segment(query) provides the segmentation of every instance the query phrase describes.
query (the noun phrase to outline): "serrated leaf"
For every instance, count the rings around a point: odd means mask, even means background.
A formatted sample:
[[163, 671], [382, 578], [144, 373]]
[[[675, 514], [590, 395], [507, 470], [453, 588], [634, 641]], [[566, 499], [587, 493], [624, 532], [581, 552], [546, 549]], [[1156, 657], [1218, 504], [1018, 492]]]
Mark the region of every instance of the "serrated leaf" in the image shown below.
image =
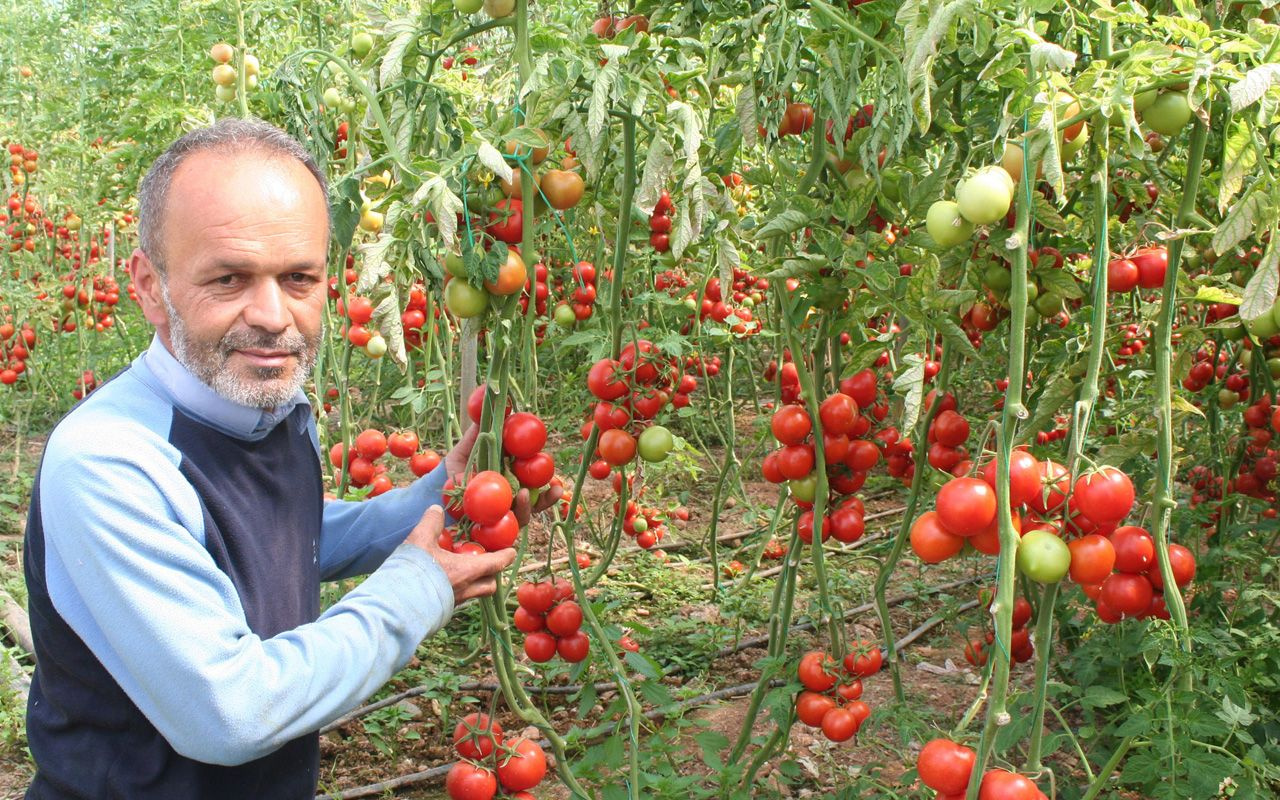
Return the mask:
[[[1270, 313], [1277, 297], [1277, 292], [1280, 287], [1280, 275], [1277, 274], [1275, 258], [1271, 256], [1277, 252], [1273, 246], [1268, 251], [1268, 256], [1259, 265], [1245, 286], [1239, 312], [1240, 318], [1246, 322]], [[1270, 261], [1270, 268], [1265, 268]]]
[[689, 214], [689, 203], [683, 202], [677, 205], [675, 218], [673, 222], [670, 238], [671, 255], [677, 259], [682, 257], [686, 248], [693, 239], [692, 226]]
[[1229, 87], [1229, 95], [1231, 99], [1231, 110], [1233, 114], [1260, 100], [1270, 88], [1280, 82], [1280, 64], [1272, 63], [1267, 63], [1254, 68], [1248, 72], [1239, 80]]
[[1264, 200], [1261, 194], [1250, 188], [1232, 207], [1215, 231], [1212, 242], [1213, 249], [1218, 253], [1228, 253], [1254, 232], [1257, 215], [1261, 211]]
[[388, 344], [388, 352], [396, 363], [403, 366], [407, 363], [404, 341], [403, 325], [397, 291], [392, 283], [387, 294], [375, 307], [372, 319]]
[[442, 243], [446, 248], [453, 249], [457, 242], [457, 215], [463, 212], [465, 207], [461, 199], [451, 190], [443, 177], [439, 175], [433, 175], [415, 191], [410, 205], [415, 209], [425, 203], [439, 229]]
[[505, 160], [501, 152], [486, 140], [480, 139], [477, 149], [477, 159], [500, 180], [511, 181], [514, 174], [513, 169]]
[[741, 267], [741, 257], [733, 243], [722, 236], [717, 241], [716, 255], [718, 270], [721, 286], [733, 286], [733, 271]]
[[409, 45], [418, 40], [419, 32], [409, 20], [400, 20], [390, 26], [387, 33], [394, 35], [389, 43], [386, 50], [380, 57], [379, 78], [379, 85], [385, 88], [399, 79], [403, 73], [403, 63], [404, 55]]
[[745, 81], [739, 90], [735, 102], [735, 114], [744, 145], [749, 148], [755, 147], [758, 141], [757, 100], [754, 86], [751, 81]]
[[592, 96], [588, 109], [587, 130], [592, 140], [597, 142], [606, 126], [608, 107], [615, 93], [618, 75], [618, 63], [615, 58], [609, 62], [596, 76], [592, 89]]
[[1227, 303], [1238, 305], [1243, 301], [1241, 297], [1221, 287], [1205, 285], [1201, 285], [1192, 299], [1198, 302], [1211, 303]]
[[1050, 42], [1041, 41], [1032, 45], [1030, 49], [1030, 57], [1033, 65], [1039, 70], [1050, 70], [1058, 72], [1067, 72], [1074, 69], [1077, 58], [1077, 54]]
[[1198, 408], [1192, 404], [1180, 393], [1176, 393], [1171, 396], [1171, 406], [1172, 410], [1177, 412], [1194, 414], [1205, 419], [1205, 414], [1202, 409]]
[[1043, 289], [1053, 291], [1068, 300], [1080, 299], [1084, 297], [1084, 293], [1076, 279], [1070, 273], [1060, 269], [1052, 269], [1045, 271], [1037, 271], [1037, 278]]
[[332, 237], [341, 249], [346, 250], [350, 245], [361, 215], [360, 209], [362, 200], [358, 178], [351, 176], [331, 187], [330, 213], [332, 221]]
[[758, 238], [770, 238], [778, 236], [786, 236], [802, 229], [808, 224], [810, 218], [807, 212], [797, 209], [786, 209], [771, 219], [762, 226], [757, 233]]
[[932, 203], [941, 198], [957, 154], [955, 146], [952, 146], [944, 153], [936, 167], [913, 188], [908, 214], [913, 217], [924, 216], [926, 210]]
[[1124, 693], [1103, 685], [1093, 685], [1086, 690], [1082, 699], [1082, 704], [1090, 708], [1106, 707], [1126, 702], [1129, 697]]
[[896, 376], [893, 385], [894, 391], [904, 396], [903, 414], [901, 424], [901, 430], [907, 431], [914, 430], [919, 417], [923, 394], [924, 362], [917, 357], [908, 356], [914, 359], [906, 369]]
[[1257, 162], [1257, 154], [1249, 124], [1243, 120], [1232, 120], [1230, 134], [1224, 138], [1222, 162], [1222, 176], [1219, 183], [1218, 206], [1220, 213], [1225, 213], [1230, 200], [1239, 192], [1243, 185], [1244, 178], [1250, 173]]
[[385, 228], [374, 241], [361, 245], [359, 249], [363, 256], [361, 267], [356, 285], [356, 290], [361, 293], [366, 293], [379, 284], [386, 275], [390, 272], [391, 268], [386, 259], [387, 250], [397, 241]]
[[932, 320], [940, 334], [951, 346], [959, 349], [966, 358], [977, 356], [977, 352], [966, 334], [951, 315], [942, 315], [936, 317]]
[[635, 194], [635, 204], [643, 213], [651, 215], [663, 189], [666, 187], [674, 168], [674, 152], [660, 129], [651, 140], [642, 173], [640, 183]]

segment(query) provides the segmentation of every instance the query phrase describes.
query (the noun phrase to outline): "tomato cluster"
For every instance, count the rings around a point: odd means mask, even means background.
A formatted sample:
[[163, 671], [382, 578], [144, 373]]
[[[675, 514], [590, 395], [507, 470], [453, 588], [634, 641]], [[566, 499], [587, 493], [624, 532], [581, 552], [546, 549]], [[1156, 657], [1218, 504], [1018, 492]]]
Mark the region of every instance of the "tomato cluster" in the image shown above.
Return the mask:
[[674, 207], [669, 193], [663, 189], [651, 215], [649, 222], [651, 247], [658, 253], [667, 253], [670, 249], [670, 232], [672, 225], [670, 214]]
[[451, 800], [492, 800], [496, 797], [508, 797], [514, 800], [534, 800], [529, 790], [537, 786], [547, 774], [546, 754], [537, 742], [525, 737], [505, 738], [500, 724], [484, 713], [472, 713], [465, 717], [454, 730], [454, 747], [461, 759], [453, 765], [446, 776], [445, 789]]
[[344, 120], [339, 123], [336, 130], [335, 137], [334, 154], [337, 159], [345, 159], [347, 156], [347, 143], [349, 135], [349, 126], [348, 121]]
[[[1034, 655], [1034, 646], [1027, 626], [1032, 621], [1033, 610], [1029, 602], [1023, 597], [1017, 597], [1015, 602], [1012, 614], [1011, 639], [1007, 646], [1011, 660], [1015, 663], [1023, 663], [1029, 661]], [[995, 643], [994, 631], [987, 630], [984, 637], [975, 637], [966, 642], [964, 655], [967, 661], [975, 667], [983, 667], [988, 659], [988, 647]], [[979, 591], [979, 600], [984, 601], [989, 611], [995, 595], [994, 589], [984, 589]]]
[[592, 366], [587, 375], [588, 388], [597, 401], [581, 430], [584, 440], [589, 438], [594, 427], [599, 429], [595, 462], [591, 466], [591, 475], [601, 480], [612, 469], [629, 464], [638, 453], [644, 461], [662, 462], [675, 445], [670, 430], [653, 422], [668, 405], [679, 409], [689, 405], [691, 392], [697, 388], [697, 378], [681, 371], [678, 358], [666, 358], [650, 340], [641, 339], [625, 345], [617, 360], [602, 358]]
[[23, 322], [20, 328], [15, 328], [11, 316], [7, 316], [5, 322], [0, 325], [0, 385], [14, 385], [27, 368], [26, 361], [36, 344], [37, 338], [35, 331], [28, 322]]
[[[973, 749], [944, 738], [939, 738], [926, 743], [917, 758], [916, 767], [921, 782], [938, 793], [937, 800], [962, 800], [967, 793], [977, 759]], [[1029, 777], [1001, 769], [990, 769], [983, 774], [978, 793], [979, 800], [1045, 800], [1046, 796]]]
[[1163, 288], [1168, 265], [1167, 249], [1163, 246], [1147, 246], [1139, 249], [1129, 255], [1113, 258], [1107, 264], [1107, 289], [1109, 293], [1122, 293], [1131, 291], [1136, 288], [1151, 289]]
[[801, 722], [811, 727], [820, 728], [830, 741], [843, 742], [853, 737], [872, 712], [871, 707], [860, 699], [863, 692], [862, 679], [877, 673], [882, 665], [882, 654], [878, 644], [863, 639], [850, 651], [839, 665], [823, 651], [811, 651], [802, 658], [798, 666], [798, 677], [805, 690], [797, 696], [796, 705], [797, 716]]
[[[575, 265], [566, 260], [558, 263], [553, 259], [548, 259], [551, 265], [570, 272], [568, 280], [557, 276], [550, 276], [548, 265], [541, 262], [535, 264], [533, 280], [526, 282], [520, 301], [522, 312], [527, 310], [530, 299], [534, 301], [535, 313], [540, 316], [547, 316], [549, 300], [554, 296], [557, 300], [551, 318], [562, 328], [572, 328], [578, 322], [587, 320], [592, 316], [597, 297], [595, 265], [587, 261], [580, 261]], [[545, 331], [545, 323], [540, 323], [536, 329], [540, 343]]]
[[[728, 323], [730, 317], [736, 318], [731, 327], [732, 332], [740, 337], [758, 333], [761, 329], [760, 321], [754, 319], [753, 308], [764, 300], [763, 292], [768, 289], [768, 279], [752, 277], [745, 269], [734, 269], [734, 289], [731, 297], [736, 306], [725, 302], [719, 277], [712, 277], [707, 282], [700, 301], [692, 291], [686, 297], [686, 305], [692, 309], [697, 309], [698, 319], [704, 321], [709, 318], [720, 323]], [[686, 335], [692, 328], [692, 319], [681, 331]]]
[[389, 436], [376, 429], [370, 428], [359, 432], [354, 441], [355, 456], [347, 456], [343, 442], [335, 443], [329, 450], [329, 461], [338, 472], [336, 481], [341, 482], [341, 471], [345, 469], [351, 485], [358, 488], [371, 486], [370, 496], [377, 496], [395, 487], [388, 473], [387, 463], [379, 463], [384, 454], [389, 453], [394, 457], [406, 461], [413, 474], [420, 477], [435, 469], [440, 464], [441, 458], [434, 450], [419, 451], [419, 437], [412, 431], [393, 432]]
[[[520, 254], [515, 248], [507, 247], [505, 259], [498, 266], [496, 279], [483, 281], [483, 286], [477, 286], [470, 281], [464, 259], [461, 254], [452, 252], [446, 254], [443, 260], [445, 271], [444, 303], [449, 312], [459, 319], [478, 317], [488, 309], [493, 296], [504, 297], [524, 291], [528, 282], [528, 271]], [[520, 201], [502, 201], [516, 203]]]
[[26, 176], [35, 174], [39, 168], [39, 152], [33, 148], [27, 147], [16, 141], [12, 141], [6, 146], [9, 154], [11, 178], [14, 185], [22, 185], [26, 180]]
[[574, 590], [571, 582], [554, 580], [535, 583], [525, 582], [517, 587], [518, 606], [514, 614], [513, 625], [525, 634], [524, 651], [531, 661], [544, 664], [558, 654], [567, 662], [578, 663], [585, 659], [589, 652], [590, 638], [581, 628], [583, 620], [583, 609], [574, 599]]

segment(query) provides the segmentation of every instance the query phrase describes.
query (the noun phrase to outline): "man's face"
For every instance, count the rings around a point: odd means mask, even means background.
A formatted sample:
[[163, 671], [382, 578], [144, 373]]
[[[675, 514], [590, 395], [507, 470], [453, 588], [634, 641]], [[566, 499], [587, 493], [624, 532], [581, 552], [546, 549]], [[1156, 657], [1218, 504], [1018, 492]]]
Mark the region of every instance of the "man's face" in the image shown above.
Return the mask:
[[297, 161], [259, 152], [231, 154], [208, 151], [190, 156], [176, 171], [169, 192], [163, 233], [166, 280], [159, 277], [146, 255], [136, 250], [131, 263], [144, 311], [166, 346], [184, 366], [226, 398], [249, 407], [272, 408], [289, 400], [305, 381], [315, 362], [322, 331], [328, 229], [326, 200], [313, 176]]

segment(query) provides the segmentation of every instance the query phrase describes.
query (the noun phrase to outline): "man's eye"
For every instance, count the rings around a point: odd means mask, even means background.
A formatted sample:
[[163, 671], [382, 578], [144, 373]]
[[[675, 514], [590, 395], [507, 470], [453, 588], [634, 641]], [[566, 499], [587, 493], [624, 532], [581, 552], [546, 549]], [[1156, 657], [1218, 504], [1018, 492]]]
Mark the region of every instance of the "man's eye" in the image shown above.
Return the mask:
[[296, 272], [291, 274], [287, 277], [291, 282], [303, 285], [309, 285], [316, 282], [316, 279], [310, 274], [302, 272]]
[[220, 276], [216, 279], [216, 283], [220, 286], [229, 287], [235, 285], [238, 279], [238, 276], [232, 274]]

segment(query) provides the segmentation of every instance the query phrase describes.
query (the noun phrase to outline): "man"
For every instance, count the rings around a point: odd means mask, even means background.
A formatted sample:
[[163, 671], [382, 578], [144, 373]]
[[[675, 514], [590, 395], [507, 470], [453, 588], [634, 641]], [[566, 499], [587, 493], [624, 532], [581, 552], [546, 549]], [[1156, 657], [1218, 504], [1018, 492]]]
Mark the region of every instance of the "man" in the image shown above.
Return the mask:
[[[38, 662], [28, 708], [28, 739], [38, 770], [27, 798], [310, 799], [318, 783], [318, 729], [370, 695], [411, 658], [420, 641], [446, 624], [456, 603], [495, 591], [494, 575], [513, 562], [514, 551], [463, 557], [440, 550], [440, 491], [447, 475], [463, 471], [475, 434], [474, 426], [438, 469], [411, 485], [362, 503], [324, 502], [315, 421], [301, 387], [312, 369], [323, 331], [329, 225], [324, 177], [303, 148], [279, 130], [257, 121], [225, 120], [177, 140], [144, 178], [140, 194], [140, 245], [129, 266], [144, 314], [157, 331], [149, 350], [65, 417], [52, 433], [35, 483], [26, 538], [26, 578]], [[369, 573], [366, 581], [321, 615], [319, 581]]]

